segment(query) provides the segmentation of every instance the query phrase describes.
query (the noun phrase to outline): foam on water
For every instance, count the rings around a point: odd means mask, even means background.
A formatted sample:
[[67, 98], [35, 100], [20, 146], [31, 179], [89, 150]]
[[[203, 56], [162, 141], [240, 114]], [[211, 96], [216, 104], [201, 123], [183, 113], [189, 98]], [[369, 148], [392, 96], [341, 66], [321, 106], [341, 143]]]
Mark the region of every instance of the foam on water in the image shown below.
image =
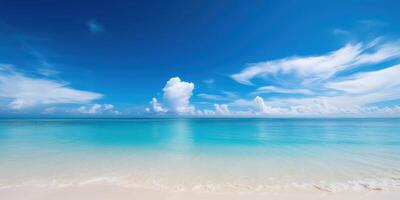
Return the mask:
[[219, 193], [228, 192], [248, 193], [261, 192], [259, 193], [268, 192], [295, 191], [315, 191], [330, 192], [365, 191], [400, 191], [400, 179], [364, 180], [355, 180], [343, 182], [327, 182], [323, 181], [317, 182], [307, 182], [303, 183], [295, 182], [276, 185], [258, 184], [244, 184], [239, 182], [219, 183], [203, 183], [181, 184], [171, 184], [155, 180], [146, 180], [136, 181], [119, 177], [94, 177], [86, 180], [76, 181], [59, 181], [55, 180], [41, 181], [35, 181], [33, 180], [13, 185], [0, 185], [0, 189], [23, 187], [61, 188], [70, 187], [93, 186], [116, 186], [129, 188], [152, 189], [175, 192], [215, 192]]

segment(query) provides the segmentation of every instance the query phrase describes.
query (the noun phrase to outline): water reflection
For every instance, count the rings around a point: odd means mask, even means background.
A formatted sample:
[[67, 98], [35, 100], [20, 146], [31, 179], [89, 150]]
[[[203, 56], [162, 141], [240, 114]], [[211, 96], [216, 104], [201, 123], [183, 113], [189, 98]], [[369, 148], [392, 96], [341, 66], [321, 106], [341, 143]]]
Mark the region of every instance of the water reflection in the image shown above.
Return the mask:
[[192, 134], [190, 128], [190, 121], [186, 119], [179, 119], [172, 121], [170, 124], [170, 128], [168, 132], [169, 137], [167, 141], [166, 140], [167, 146], [170, 150], [179, 151], [186, 151], [190, 150], [191, 147], [193, 142], [192, 139]]

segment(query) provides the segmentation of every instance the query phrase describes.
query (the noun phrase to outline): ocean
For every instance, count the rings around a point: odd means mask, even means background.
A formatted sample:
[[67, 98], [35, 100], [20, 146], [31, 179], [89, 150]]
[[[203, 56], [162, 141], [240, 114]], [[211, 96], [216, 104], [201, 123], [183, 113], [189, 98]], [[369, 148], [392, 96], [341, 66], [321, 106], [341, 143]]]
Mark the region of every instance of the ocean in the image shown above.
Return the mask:
[[0, 119], [0, 188], [27, 186], [52, 187], [62, 187], [86, 185], [114, 185], [123, 187], [146, 188], [173, 191], [189, 191], [212, 192], [236, 191], [241, 192], [268, 191], [317, 190], [333, 192], [360, 190], [375, 190], [400, 191], [400, 119], [285, 119], [215, 118], [211, 119], [195, 118], [158, 118], [128, 119]]

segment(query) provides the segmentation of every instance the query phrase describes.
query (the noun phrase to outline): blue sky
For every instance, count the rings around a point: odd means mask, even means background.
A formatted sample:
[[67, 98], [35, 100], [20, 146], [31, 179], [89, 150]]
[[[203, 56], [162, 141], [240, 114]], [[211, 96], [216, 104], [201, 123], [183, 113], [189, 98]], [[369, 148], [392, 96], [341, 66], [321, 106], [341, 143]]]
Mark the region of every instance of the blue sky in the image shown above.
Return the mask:
[[110, 2], [82, 1], [1, 1], [0, 6], [0, 116], [25, 116], [29, 115], [50, 116], [167, 116], [171, 115], [222, 116], [400, 116], [400, 40], [400, 22], [399, 3], [395, 1], [222, 1], [115, 1]]

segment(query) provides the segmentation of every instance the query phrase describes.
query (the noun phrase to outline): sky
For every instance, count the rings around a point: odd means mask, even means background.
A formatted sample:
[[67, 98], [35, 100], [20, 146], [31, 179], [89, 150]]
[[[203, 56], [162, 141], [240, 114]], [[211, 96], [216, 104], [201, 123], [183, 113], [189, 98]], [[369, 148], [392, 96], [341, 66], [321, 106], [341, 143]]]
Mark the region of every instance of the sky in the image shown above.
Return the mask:
[[49, 1], [43, 0], [37, 1], [0, 1], [0, 117], [29, 116], [57, 117], [64, 116], [106, 116], [129, 117], [140, 116], [251, 117], [400, 117], [400, 11], [400, 2], [396, 1], [257, 1], [228, 0], [214, 1], [197, 0], [153, 1]]

